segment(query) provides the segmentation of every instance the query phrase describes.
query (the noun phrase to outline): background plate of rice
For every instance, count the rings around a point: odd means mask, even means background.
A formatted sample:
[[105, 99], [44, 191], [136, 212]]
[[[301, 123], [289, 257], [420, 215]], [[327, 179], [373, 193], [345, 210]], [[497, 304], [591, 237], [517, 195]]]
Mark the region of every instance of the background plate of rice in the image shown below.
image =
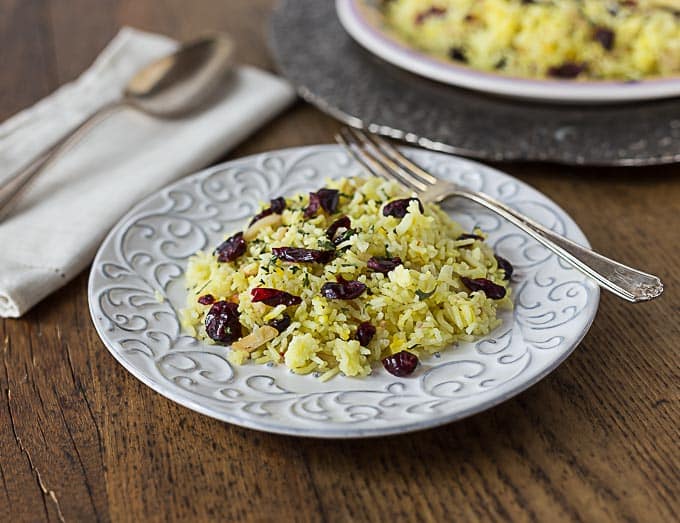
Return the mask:
[[[316, 190], [329, 178], [363, 175], [359, 167], [337, 146], [314, 146], [265, 153], [216, 166], [186, 178], [154, 194], [132, 209], [109, 234], [95, 258], [89, 281], [90, 310], [96, 329], [113, 356], [138, 379], [168, 398], [201, 413], [242, 426], [272, 432], [316, 437], [347, 438], [383, 435], [423, 429], [453, 421], [491, 407], [526, 389], [558, 366], [582, 340], [596, 314], [600, 290], [584, 276], [564, 264], [520, 231], [474, 204], [454, 200], [446, 211], [468, 231], [478, 227], [488, 234], [487, 243], [516, 267], [512, 280], [514, 310], [500, 312], [501, 325], [483, 338], [451, 347], [437, 355], [423, 359], [412, 376], [398, 379], [379, 367], [363, 379], [338, 376], [324, 383], [310, 375], [295, 375], [282, 366], [249, 363], [235, 367], [228, 362], [228, 347], [201, 343], [181, 330], [178, 311], [185, 306], [184, 270], [191, 254], [218, 244], [225, 235], [241, 228], [262, 202], [278, 196]], [[467, 160], [423, 150], [405, 149], [406, 153], [435, 174], [492, 195], [586, 246], [588, 241], [567, 214], [539, 192], [501, 172]]]
[[[616, 70], [636, 74], [638, 67], [648, 66], [659, 59], [656, 50], [662, 46], [674, 64], [666, 68], [672, 72], [665, 77], [657, 75], [644, 78], [609, 80], [565, 80], [504, 75], [497, 72], [469, 67], [459, 62], [419, 50], [394, 30], [386, 27], [384, 16], [381, 10], [382, 2], [375, 0], [336, 0], [336, 10], [341, 23], [350, 36], [366, 49], [382, 59], [407, 71], [447, 84], [505, 96], [562, 103], [603, 103], [626, 102], [680, 96], [680, 73], [678, 69], [680, 21], [669, 12], [660, 25], [655, 19], [639, 36], [640, 44], [634, 49], [619, 53], [630, 64], [616, 65]], [[493, 27], [474, 41], [478, 48], [478, 54], [491, 59], [512, 25], [520, 23], [525, 16], [523, 10], [536, 7], [518, 2], [514, 5], [505, 6], [503, 1], [490, 0], [498, 14], [494, 19], [489, 6], [485, 14]], [[534, 39], [523, 43], [531, 55], [530, 63], [549, 61], [561, 53], [570, 56], [576, 51], [562, 48], [576, 45], [557, 30], [552, 22], [538, 19]], [[421, 39], [433, 48], [448, 41], [447, 29], [437, 32], [435, 27], [427, 27]], [[410, 15], [413, 8], [427, 9], [431, 3], [412, 0], [402, 0], [404, 11]], [[591, 53], [584, 54], [592, 60], [598, 60], [598, 52], [596, 44]], [[587, 0], [591, 3], [606, 13], [606, 3]], [[610, 17], [609, 23], [619, 21], [618, 17]], [[556, 34], [547, 34], [552, 26]], [[444, 5], [452, 2], [447, 1], [433, 4]]]

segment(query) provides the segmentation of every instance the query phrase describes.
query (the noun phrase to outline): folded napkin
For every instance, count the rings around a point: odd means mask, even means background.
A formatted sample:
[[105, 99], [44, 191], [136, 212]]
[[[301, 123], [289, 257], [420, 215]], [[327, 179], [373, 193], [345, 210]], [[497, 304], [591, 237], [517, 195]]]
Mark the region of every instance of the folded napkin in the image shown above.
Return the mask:
[[[282, 80], [255, 68], [243, 66], [236, 69], [222, 98], [205, 110], [182, 119], [162, 120], [128, 109], [121, 110], [100, 123], [79, 143], [40, 175], [17, 204], [12, 214], [0, 224], [0, 317], [17, 317], [82, 271], [93, 258], [98, 246], [108, 231], [127, 210], [140, 199], [177, 178], [209, 164], [292, 102], [295, 96], [292, 88]], [[0, 125], [0, 183], [33, 160], [100, 107], [120, 96], [124, 86], [138, 68], [174, 49], [177, 43], [165, 37], [124, 28], [81, 77]]]

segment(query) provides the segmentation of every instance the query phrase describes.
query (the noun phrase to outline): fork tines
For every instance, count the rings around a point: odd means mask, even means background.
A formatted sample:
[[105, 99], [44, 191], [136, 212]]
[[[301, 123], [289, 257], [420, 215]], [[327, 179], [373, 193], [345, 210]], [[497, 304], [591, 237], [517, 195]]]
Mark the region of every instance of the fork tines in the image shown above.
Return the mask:
[[394, 180], [411, 189], [420, 192], [424, 191], [431, 185], [436, 183], [437, 179], [412, 162], [395, 147], [387, 141], [379, 136], [353, 128], [343, 128], [336, 137], [336, 141], [345, 147], [352, 156], [373, 175], [388, 179]]

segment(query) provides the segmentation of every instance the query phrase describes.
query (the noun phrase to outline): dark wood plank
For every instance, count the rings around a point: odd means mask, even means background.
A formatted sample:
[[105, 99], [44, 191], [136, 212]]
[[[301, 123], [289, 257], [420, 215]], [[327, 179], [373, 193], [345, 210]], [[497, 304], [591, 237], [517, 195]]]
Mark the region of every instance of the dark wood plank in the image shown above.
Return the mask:
[[0, 119], [4, 119], [30, 105], [50, 92], [57, 86], [56, 72], [47, 5], [46, 1], [25, 2], [21, 0], [4, 0], [0, 5], [0, 65], [3, 82], [0, 91]]
[[74, 289], [65, 289], [65, 294], [72, 294], [59, 309], [49, 308], [49, 304], [41, 305], [33, 318], [12, 322], [12, 327], [4, 331], [8, 341], [4, 355], [7, 404], [12, 432], [17, 443], [26, 457], [41, 493], [42, 501], [51, 520], [63, 520], [65, 515], [81, 520], [104, 519], [106, 501], [103, 463], [97, 425], [84, 394], [79, 370], [74, 365], [73, 355], [80, 349], [83, 329], [90, 329], [86, 316], [82, 316], [75, 309]]
[[[133, 378], [105, 350], [89, 320], [85, 273], [19, 320], [4, 320], [0, 329], [2, 364], [0, 371], [0, 521], [306, 521], [673, 521], [678, 519], [678, 382], [679, 245], [680, 181], [678, 166], [640, 169], [596, 169], [520, 164], [500, 167], [549, 195], [576, 219], [597, 249], [663, 276], [669, 289], [663, 299], [634, 307], [604, 295], [596, 322], [579, 348], [556, 372], [523, 394], [490, 411], [451, 425], [410, 435], [359, 441], [320, 441], [263, 434], [218, 422], [167, 401]], [[210, 30], [226, 30], [235, 37], [241, 61], [272, 69], [265, 43], [266, 19], [274, 0], [202, 0], [189, 5], [181, 0], [103, 0], [95, 5], [85, 0], [24, 1], [0, 0], [0, 117], [9, 116], [80, 73], [123, 24], [165, 33], [177, 38], [189, 38]], [[235, 157], [277, 148], [331, 141], [340, 124], [300, 102], [225, 157]]]
[[[36, 390], [30, 326], [27, 322], [10, 322], [3, 320], [0, 335], [2, 339], [2, 367], [0, 371], [0, 387], [2, 394], [0, 405], [0, 471], [2, 490], [0, 497], [0, 519], [8, 521], [17, 515], [26, 520], [59, 520], [61, 513], [58, 499], [46, 476], [44, 456], [40, 451], [47, 448], [41, 429], [40, 417], [44, 417], [41, 400]], [[3, 72], [0, 94], [0, 118], [4, 119], [30, 105], [57, 87], [50, 23], [46, 2], [23, 2], [19, 0], [0, 3], [0, 68]], [[30, 29], [33, 38], [22, 38], [21, 34]]]

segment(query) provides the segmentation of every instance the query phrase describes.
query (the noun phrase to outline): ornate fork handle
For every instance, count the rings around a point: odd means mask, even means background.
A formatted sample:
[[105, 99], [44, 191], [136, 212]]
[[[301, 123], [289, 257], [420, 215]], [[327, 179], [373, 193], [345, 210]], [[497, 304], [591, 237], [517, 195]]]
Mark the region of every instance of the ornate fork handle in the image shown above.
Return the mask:
[[663, 291], [663, 286], [659, 278], [619, 263], [580, 245], [552, 231], [501, 202], [485, 194], [464, 189], [451, 182], [440, 180], [414, 163], [391, 144], [377, 135], [371, 135], [355, 129], [342, 129], [336, 138], [358, 162], [374, 175], [397, 181], [405, 187], [414, 191], [426, 202], [442, 203], [451, 196], [462, 197], [475, 202], [496, 213], [515, 225], [575, 268], [593, 279], [605, 289], [630, 302], [646, 301], [658, 297]]
[[632, 302], [647, 301], [660, 295], [663, 291], [663, 285], [659, 278], [619, 263], [574, 242], [554, 232], [486, 194], [451, 188], [445, 191], [443, 186], [429, 188], [423, 194], [424, 199], [440, 203], [452, 196], [462, 197], [475, 202], [500, 215], [524, 231], [540, 243], [587, 275], [594, 279], [602, 286], [620, 297]]

